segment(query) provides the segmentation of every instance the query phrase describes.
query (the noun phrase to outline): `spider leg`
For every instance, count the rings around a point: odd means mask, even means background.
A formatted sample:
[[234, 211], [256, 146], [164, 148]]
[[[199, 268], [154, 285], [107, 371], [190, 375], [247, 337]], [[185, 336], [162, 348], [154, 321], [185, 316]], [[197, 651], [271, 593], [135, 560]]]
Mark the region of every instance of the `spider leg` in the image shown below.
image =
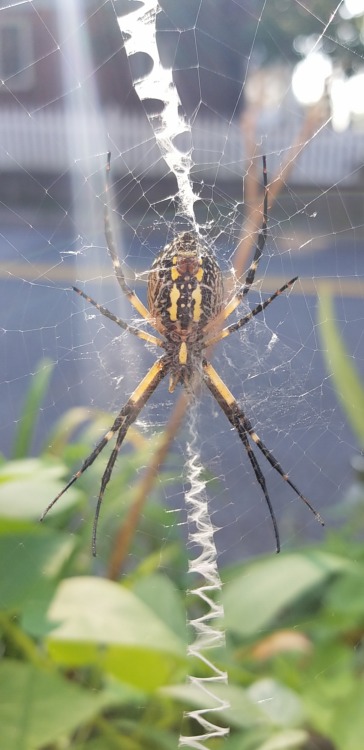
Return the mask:
[[299, 498], [303, 501], [313, 514], [318, 522], [324, 527], [324, 522], [320, 514], [315, 509], [308, 500], [298, 489], [295, 485], [289, 478], [288, 474], [284, 471], [277, 460], [261, 440], [253, 428], [250, 422], [243, 412], [239, 408], [239, 418], [244, 426], [245, 429], [264, 456], [270, 464], [282, 477], [294, 491]]
[[[119, 432], [117, 443], [119, 448], [130, 426], [136, 419], [139, 413], [161, 381], [167, 373], [169, 369], [169, 357], [163, 356], [156, 361], [131, 395], [128, 400], [119, 413], [112, 426], [96, 446], [92, 452], [85, 460], [81, 467], [61, 491], [46, 508], [40, 519], [42, 521], [61, 496], [66, 492], [93, 463], [107, 444], [114, 436], [116, 432]], [[98, 506], [101, 504], [102, 496], [107, 483], [110, 479], [111, 471], [108, 474], [108, 469], [111, 461], [112, 453], [102, 479], [102, 486], [99, 499]], [[111, 466], [112, 469], [116, 459], [116, 454]]]
[[258, 240], [254, 256], [248, 271], [243, 285], [237, 294], [240, 300], [247, 294], [254, 281], [257, 268], [265, 246], [267, 234], [268, 210], [268, 195], [267, 174], [266, 157], [264, 154], [262, 158], [263, 164], [263, 182], [264, 190], [263, 213], [262, 225], [258, 236]]
[[253, 310], [236, 322], [226, 327], [214, 336], [207, 339], [203, 346], [207, 348], [209, 345], [215, 344], [219, 341], [245, 325], [255, 316], [266, 309], [266, 307], [280, 295], [295, 283], [298, 278], [297, 276], [286, 283], [272, 295], [263, 302], [258, 304]]
[[102, 477], [100, 490], [97, 502], [94, 518], [92, 534], [92, 553], [95, 558], [96, 556], [96, 545], [97, 529], [101, 506], [103, 499], [105, 490], [110, 478], [123, 441], [130, 425], [137, 418], [134, 416], [129, 423], [125, 422], [120, 428], [117, 437], [116, 443], [111, 453], [104, 473]]
[[92, 298], [73, 285], [72, 289], [78, 294], [95, 307], [97, 308], [100, 313], [118, 325], [118, 326], [141, 339], [158, 346], [163, 347], [163, 341], [154, 336], [127, 323], [112, 313], [106, 308], [98, 303]]
[[251, 447], [245, 430], [243, 429], [238, 430], [240, 436], [255, 474], [255, 476], [263, 492], [269, 511], [273, 526], [276, 544], [276, 552], [280, 553], [280, 542], [278, 526], [273, 508], [266, 485], [265, 479], [256, 457]]
[[246, 431], [242, 426], [238, 426], [233, 419], [233, 412], [228, 399], [230, 398], [236, 403], [232, 395], [210, 364], [204, 360], [203, 365], [206, 385], [228, 418], [232, 425], [236, 428], [245, 448], [256, 478], [263, 492], [269, 511], [274, 531], [276, 546], [276, 552], [280, 553], [280, 542], [278, 526], [273, 508], [266, 485], [265, 479], [260, 467], [257, 459], [250, 445]]
[[[228, 302], [215, 321], [220, 322], [227, 319], [239, 305], [244, 297], [250, 289], [254, 281], [256, 272], [265, 246], [267, 234], [268, 210], [268, 192], [267, 177], [266, 156], [263, 154], [263, 180], [264, 190], [263, 213], [262, 225], [258, 234], [258, 240], [253, 258], [246, 275], [245, 281], [229, 302]], [[205, 332], [212, 328], [213, 323], [210, 323], [205, 326]]]
[[[325, 525], [320, 515], [313, 507], [307, 499], [291, 481], [271, 452], [266, 447], [262, 442], [244, 413], [227, 387], [210, 363], [205, 360], [203, 361], [204, 379], [208, 388], [224, 412], [231, 424], [237, 431], [245, 447], [248, 434], [270, 464], [288, 484], [298, 496], [307, 506], [321, 525]], [[249, 452], [248, 452], [256, 477], [263, 490], [272, 520], [276, 536], [277, 546], [277, 552], [279, 547], [279, 538], [277, 541], [276, 525], [274, 514], [269, 497], [267, 492], [263, 475], [259, 476], [261, 472], [258, 464], [259, 473], [257, 473], [256, 466], [253, 462]]]
[[107, 153], [106, 175], [106, 184], [105, 188], [106, 196], [106, 201], [104, 205], [104, 228], [108, 251], [111, 258], [116, 278], [122, 291], [128, 298], [130, 302], [140, 315], [152, 324], [150, 313], [136, 294], [127, 284], [121, 267], [115, 244], [111, 226], [109, 201], [110, 185], [109, 177], [110, 169], [111, 151]]

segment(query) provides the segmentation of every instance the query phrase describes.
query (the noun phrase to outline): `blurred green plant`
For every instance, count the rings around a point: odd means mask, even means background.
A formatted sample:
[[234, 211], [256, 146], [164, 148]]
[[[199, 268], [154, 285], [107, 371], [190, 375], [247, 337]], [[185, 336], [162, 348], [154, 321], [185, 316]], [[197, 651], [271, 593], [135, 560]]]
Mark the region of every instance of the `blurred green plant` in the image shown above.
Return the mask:
[[[186, 553], [172, 514], [166, 512], [155, 495], [145, 506], [129, 554], [130, 570], [116, 582], [101, 576], [106, 571], [117, 525], [122, 523], [120, 503], [127, 506], [133, 502], [136, 466], [147, 465], [157, 448], [136, 436], [109, 489], [100, 536], [103, 540], [96, 563], [91, 556], [89, 524], [81, 521], [88, 495], [93, 493], [95, 475], [86, 476], [43, 526], [36, 522], [40, 512], [100, 430], [100, 416], [73, 409], [58, 423], [39, 458], [28, 458], [38, 413], [50, 379], [40, 369], [39, 381], [33, 384], [25, 403], [24, 424], [19, 423], [14, 460], [2, 463], [0, 475], [0, 622], [2, 657], [0, 664], [0, 709], [1, 747], [7, 750], [176, 750], [183, 711], [212, 705], [186, 678], [188, 674], [203, 674], [203, 663], [188, 663], [186, 656]], [[364, 628], [364, 598], [358, 595], [364, 575], [364, 545], [335, 532], [322, 545], [244, 563], [224, 571], [223, 599], [227, 632], [227, 647], [215, 655], [221, 669], [229, 671], [229, 686], [221, 684], [217, 693], [232, 706], [221, 714], [221, 720], [232, 728], [230, 738], [210, 744], [213, 750], [324, 750], [361, 750], [364, 731], [364, 660], [361, 645]]]
[[346, 348], [338, 327], [335, 323], [335, 317], [333, 297], [323, 284], [321, 284], [318, 297], [318, 317], [319, 329], [323, 345], [323, 351], [328, 371], [331, 376], [337, 395], [350, 425], [358, 441], [360, 447], [364, 449], [364, 386], [354, 365], [353, 360]]

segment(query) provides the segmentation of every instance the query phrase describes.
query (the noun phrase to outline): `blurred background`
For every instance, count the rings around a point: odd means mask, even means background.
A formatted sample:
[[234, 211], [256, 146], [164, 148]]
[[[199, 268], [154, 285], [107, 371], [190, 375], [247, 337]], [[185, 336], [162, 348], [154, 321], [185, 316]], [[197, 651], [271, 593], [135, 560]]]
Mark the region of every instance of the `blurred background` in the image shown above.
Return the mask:
[[[364, 731], [364, 596], [364, 462], [364, 246], [364, 0], [161, 0], [155, 23], [151, 0], [143, 24], [134, 19], [146, 9], [141, 0], [0, 0], [0, 706], [1, 750], [174, 750], [178, 746], [201, 747], [197, 712], [220, 726], [207, 748], [231, 750], [362, 750]], [[107, 152], [111, 152], [110, 217], [125, 277], [145, 303], [149, 267], [164, 244], [191, 223], [219, 260], [228, 296], [248, 269], [262, 222], [263, 190], [262, 155], [267, 157], [269, 218], [267, 240], [253, 287], [231, 320], [237, 319], [296, 275], [299, 280], [245, 327], [213, 348], [211, 360], [269, 449], [326, 521], [324, 530], [279, 474], [258, 454], [278, 524], [282, 553], [276, 556], [272, 521], [242, 444], [219, 407], [202, 388], [198, 406], [188, 413], [179, 388], [171, 395], [163, 382], [127, 435], [106, 492], [99, 519], [96, 557], [92, 556], [91, 539], [96, 500], [112, 442], [52, 508], [42, 525], [39, 516], [95, 447], [159, 352], [122, 330], [71, 289], [73, 284], [133, 325], [144, 327], [117, 284], [103, 233]], [[197, 451], [215, 533], [217, 568], [212, 546], [203, 556], [187, 518], [191, 458]], [[215, 583], [195, 595], [203, 577]], [[190, 201], [190, 214], [182, 208], [185, 192]]]
[[[191, 153], [196, 221], [206, 239], [214, 245], [229, 286], [231, 267], [239, 278], [248, 267], [261, 221], [263, 152], [267, 157], [270, 188], [269, 236], [251, 305], [297, 274], [301, 278], [289, 296], [274, 303], [265, 316], [214, 352], [214, 361], [258, 431], [296, 483], [326, 518], [354, 481], [350, 460], [363, 446], [341, 400], [322, 334], [323, 322], [330, 314], [350, 364], [363, 378], [363, 311], [364, 3], [360, 0], [314, 0], [308, 4], [283, 0], [208, 0], [181, 2], [162, 0], [157, 20], [157, 43], [162, 65], [171, 68], [188, 126], [175, 144]], [[0, 169], [1, 399], [0, 450], [9, 458], [27, 393], [43, 357], [54, 365], [52, 380], [37, 413], [37, 429], [29, 451], [36, 456], [59, 418], [73, 406], [117, 412], [156, 354], [122, 335], [70, 290], [75, 283], [117, 314], [131, 321], [135, 314], [120, 294], [105, 247], [103, 215], [106, 152], [111, 150], [112, 219], [127, 278], [145, 300], [147, 270], [158, 251], [183, 223], [178, 215], [177, 179], [159, 153], [149, 118], [159, 112], [159, 102], [140, 103], [132, 83], [150, 69], [150, 58], [142, 52], [128, 58], [124, 50], [123, 21], [129, 9], [129, 0], [34, 0], [24, 3], [0, 2]], [[209, 398], [201, 406], [201, 452], [209, 477], [219, 553], [228, 561], [274, 547], [268, 516], [240, 443]], [[277, 476], [263, 465], [285, 543], [321, 535], [321, 529]], [[164, 427], [175, 399], [162, 387], [138, 425], [145, 436]], [[168, 507], [180, 509], [184, 501], [181, 484], [162, 488]], [[186, 432], [180, 433], [173, 450], [185, 446]], [[324, 311], [318, 309], [320, 296], [328, 302]]]

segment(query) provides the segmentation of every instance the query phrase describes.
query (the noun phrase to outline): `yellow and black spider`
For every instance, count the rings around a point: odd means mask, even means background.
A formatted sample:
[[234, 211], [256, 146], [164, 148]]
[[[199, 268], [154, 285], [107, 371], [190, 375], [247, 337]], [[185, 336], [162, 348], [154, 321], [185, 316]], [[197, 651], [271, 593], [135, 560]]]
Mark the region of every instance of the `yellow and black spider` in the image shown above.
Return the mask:
[[268, 195], [266, 161], [263, 156], [264, 201], [262, 225], [254, 255], [244, 282], [228, 302], [224, 304], [223, 277], [218, 264], [211, 251], [195, 232], [184, 231], [162, 250], [153, 263], [148, 276], [148, 310], [126, 282], [115, 247], [109, 216], [109, 188], [110, 156], [109, 152], [106, 169], [106, 200], [104, 210], [105, 233], [108, 250], [119, 286], [137, 311], [159, 334], [160, 338], [128, 324], [74, 286], [73, 290], [98, 309], [100, 313], [137, 337], [162, 348], [165, 352], [153, 365], [128, 399], [110, 428], [68, 483], [43, 512], [42, 519], [70, 486], [88, 469], [111, 439], [116, 435], [116, 443], [111, 453], [103, 476], [95, 513], [92, 538], [92, 552], [96, 555], [96, 536], [98, 519], [105, 489], [110, 479], [114, 465], [127, 431], [164, 377], [169, 373], [170, 381], [169, 389], [172, 393], [178, 384], [191, 391], [196, 377], [205, 383], [241, 439], [268, 506], [274, 530], [277, 553], [280, 549], [278, 527], [264, 477], [249, 441], [249, 437], [267, 460], [308, 507], [323, 526], [322, 518], [289, 478], [273, 455], [263, 443], [226, 385], [204, 355], [206, 349], [245, 325], [295, 282], [297, 277], [292, 279], [238, 321], [224, 327], [224, 322], [238, 306], [251, 288], [266, 241], [267, 227]]

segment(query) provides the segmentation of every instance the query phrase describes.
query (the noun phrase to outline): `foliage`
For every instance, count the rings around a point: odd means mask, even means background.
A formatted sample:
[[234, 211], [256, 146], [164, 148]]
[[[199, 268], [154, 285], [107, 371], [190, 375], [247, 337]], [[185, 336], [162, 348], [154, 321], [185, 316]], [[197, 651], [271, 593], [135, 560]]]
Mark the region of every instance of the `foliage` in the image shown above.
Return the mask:
[[334, 386], [349, 423], [361, 447], [364, 448], [364, 386], [361, 382], [360, 377], [346, 348], [339, 331], [334, 321], [334, 306], [332, 297], [322, 286], [318, 300], [318, 317], [323, 347], [327, 368], [332, 378]]
[[[70, 446], [65, 436], [78, 428], [75, 412], [65, 416], [52, 435], [60, 455], [46, 451], [36, 459], [25, 456], [25, 445], [30, 446], [41, 389], [38, 383], [27, 399], [25, 421], [14, 460], [2, 464], [0, 476], [0, 555], [3, 573], [0, 582], [0, 624], [3, 658], [0, 664], [0, 706], [1, 746], [7, 750], [143, 750], [171, 750], [177, 747], [183, 710], [201, 707], [202, 695], [186, 678], [189, 673], [200, 674], [204, 667], [186, 659], [185, 594], [187, 561], [171, 515], [164, 512], [155, 497], [146, 505], [129, 557], [129, 569], [117, 583], [105, 577], [120, 515], [120, 497], [127, 508], [133, 501], [132, 478], [135, 466], [146, 460], [150, 447], [143, 444], [122, 463], [111, 485], [100, 528], [100, 548], [97, 560], [92, 559], [89, 540], [92, 511], [85, 499], [93, 487], [93, 476], [85, 477], [56, 507], [45, 524], [39, 526], [37, 519], [46, 502], [60, 489], [66, 475], [94, 437], [92, 428], [78, 433], [77, 441]], [[361, 750], [364, 718], [362, 707], [364, 699], [363, 658], [360, 645], [364, 626], [364, 599], [360, 594], [364, 571], [364, 549], [345, 529], [319, 546], [262, 558], [224, 571], [223, 599], [227, 634], [227, 649], [216, 654], [221, 669], [229, 671], [229, 686], [221, 684], [217, 692], [231, 704], [220, 716], [232, 728], [229, 739], [210, 745], [215, 750], [287, 750], [330, 747], [339, 750]], [[85, 414], [79, 411], [78, 427], [83, 427]]]

